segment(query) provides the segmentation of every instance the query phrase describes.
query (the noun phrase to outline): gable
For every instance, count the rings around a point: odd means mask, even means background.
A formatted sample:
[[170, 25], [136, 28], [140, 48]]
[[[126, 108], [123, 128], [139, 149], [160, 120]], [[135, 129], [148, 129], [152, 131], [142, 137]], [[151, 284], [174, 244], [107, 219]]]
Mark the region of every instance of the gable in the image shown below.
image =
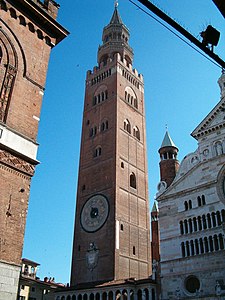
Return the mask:
[[203, 120], [194, 130], [191, 134], [196, 140], [205, 135], [208, 135], [224, 127], [225, 127], [225, 98], [223, 97], [220, 101], [213, 109]]

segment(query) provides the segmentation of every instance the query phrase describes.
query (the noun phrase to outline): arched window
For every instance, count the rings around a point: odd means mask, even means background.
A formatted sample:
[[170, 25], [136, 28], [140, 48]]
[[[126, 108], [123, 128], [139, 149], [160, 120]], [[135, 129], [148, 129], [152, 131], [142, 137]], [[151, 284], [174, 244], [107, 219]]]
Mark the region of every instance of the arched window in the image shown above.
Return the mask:
[[93, 293], [91, 293], [89, 297], [90, 300], [94, 300], [94, 298], [95, 298]]
[[131, 133], [131, 127], [130, 123], [128, 119], [127, 118], [124, 122], [124, 130], [125, 130], [129, 133]]
[[106, 100], [105, 99], [105, 93], [103, 91], [101, 95], [102, 101]]
[[136, 255], [135, 245], [134, 247], [133, 245], [133, 255]]
[[190, 242], [190, 249], [191, 247], [190, 251], [191, 249], [191, 254], [192, 256], [195, 255], [194, 248], [194, 243], [192, 239]]
[[214, 250], [214, 248], [212, 236], [209, 236], [209, 247], [211, 252], [215, 251]]
[[192, 220], [190, 219], [188, 219], [189, 231], [191, 234], [193, 231]]
[[183, 241], [181, 244], [181, 249], [182, 257], [185, 257], [185, 246]]
[[211, 228], [212, 227], [211, 218], [210, 214], [208, 212], [207, 216], [208, 228]]
[[185, 211], [188, 210], [188, 202], [186, 201], [185, 200], [184, 205]]
[[108, 121], [106, 120], [107, 121], [103, 121], [101, 125], [101, 131], [104, 131], [108, 129]]
[[204, 249], [203, 242], [202, 238], [199, 239], [200, 251], [202, 255], [204, 253]]
[[222, 223], [221, 216], [219, 211], [217, 211], [216, 214], [217, 220], [217, 224], [220, 226]]
[[136, 177], [134, 173], [132, 172], [130, 175], [130, 187], [137, 189], [136, 188]]
[[201, 201], [201, 197], [199, 196], [197, 197], [198, 205], [199, 206], [203, 205], [202, 204]]
[[187, 256], [190, 256], [190, 252], [189, 241], [186, 241], [186, 250]]
[[189, 207], [189, 209], [192, 209], [192, 201], [190, 200], [188, 201]]
[[94, 156], [94, 157], [98, 157], [101, 156], [102, 152], [102, 148], [99, 146], [95, 149]]
[[207, 237], [204, 237], [204, 241], [205, 251], [207, 254], [209, 252], [209, 248], [208, 241]]
[[188, 232], [188, 227], [187, 220], [184, 220], [184, 224], [185, 234], [189, 233]]
[[219, 246], [220, 250], [223, 250], [224, 248], [224, 241], [223, 236], [220, 232], [219, 237]]
[[137, 98], [134, 98], [134, 107], [137, 108], [138, 108], [138, 103]]
[[184, 222], [180, 221], [180, 234], [183, 235], [184, 233], [183, 223]]
[[202, 221], [203, 229], [207, 229], [207, 226], [206, 219], [205, 215], [202, 215]]
[[205, 205], [206, 203], [205, 199], [205, 195], [202, 195], [202, 205]]
[[124, 162], [121, 162], [121, 168], [124, 169]]
[[198, 216], [198, 226], [199, 230], [202, 230], [202, 225], [201, 218], [202, 217]]
[[215, 251], [218, 251], [219, 250], [219, 246], [218, 239], [217, 235], [214, 235], [213, 240], [214, 238]]
[[216, 227], [216, 219], [215, 214], [216, 213], [212, 212], [212, 223], [213, 227]]
[[139, 141], [140, 139], [140, 132], [137, 126], [136, 125], [133, 129], [133, 136], [137, 138]]
[[195, 247], [196, 255], [200, 254], [199, 253], [199, 244], [197, 239], [195, 239]]
[[193, 219], [194, 231], [197, 231], [197, 221], [195, 216]]
[[222, 216], [222, 221], [225, 222], [225, 212], [224, 208], [221, 212]]

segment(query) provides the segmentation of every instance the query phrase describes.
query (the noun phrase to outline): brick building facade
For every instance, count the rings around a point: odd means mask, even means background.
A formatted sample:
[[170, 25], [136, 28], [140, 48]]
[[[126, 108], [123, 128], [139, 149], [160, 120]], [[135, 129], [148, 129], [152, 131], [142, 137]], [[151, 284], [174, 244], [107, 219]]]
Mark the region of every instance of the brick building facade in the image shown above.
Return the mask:
[[22, 0], [1, 0], [0, 5], [0, 121], [0, 180], [1, 184], [0, 197], [0, 299], [16, 299], [17, 288], [20, 269], [26, 219], [31, 179], [34, 174], [35, 167], [38, 163], [36, 156], [38, 147], [37, 139], [38, 126], [49, 58], [51, 49], [69, 33], [55, 21], [59, 6], [52, 0], [39, 1], [30, 0], [26, 1]]
[[[139, 279], [148, 277], [151, 272], [149, 213], [145, 125], [144, 94], [143, 77], [132, 67], [133, 51], [129, 44], [129, 31], [123, 23], [116, 6], [110, 22], [104, 29], [102, 38], [103, 43], [98, 50], [98, 66], [94, 68], [93, 72], [87, 71], [83, 119], [83, 123], [77, 196], [72, 270], [71, 277], [71, 284], [95, 281], [106, 281], [122, 279], [133, 277]], [[87, 255], [93, 251], [90, 247], [94, 247], [93, 252], [96, 256], [96, 266], [88, 266]]]

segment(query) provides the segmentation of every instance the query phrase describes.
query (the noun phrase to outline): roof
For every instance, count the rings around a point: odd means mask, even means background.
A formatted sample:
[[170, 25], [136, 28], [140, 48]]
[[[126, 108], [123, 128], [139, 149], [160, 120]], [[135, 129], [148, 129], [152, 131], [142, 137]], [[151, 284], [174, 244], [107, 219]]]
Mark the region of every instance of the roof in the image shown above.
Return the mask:
[[34, 266], [39, 266], [40, 264], [31, 260], [24, 258], [22, 258], [22, 263], [25, 264], [31, 265]]
[[225, 124], [224, 112], [225, 110], [225, 74], [222, 74], [218, 81], [221, 91], [221, 99], [218, 103], [211, 111], [203, 120], [193, 131], [191, 134], [194, 138], [198, 140], [198, 139], [204, 137], [202, 136], [207, 135], [215, 132], [220, 130], [220, 128], [223, 128]]
[[115, 6], [114, 12], [110, 22], [110, 24], [123, 24], [123, 23], [118, 11], [117, 6]]
[[[83, 283], [77, 285], [64, 288], [63, 291], [71, 291], [86, 290], [86, 291], [90, 289], [91, 290], [98, 288], [100, 289], [101, 288], [107, 289], [109, 287], [115, 286], [113, 287], [122, 286], [126, 287], [129, 286], [137, 286], [143, 284], [149, 283], [152, 284], [156, 284], [156, 281], [154, 280], [150, 277], [147, 278], [141, 279], [132, 278], [117, 280], [115, 280], [107, 282], [101, 281], [97, 282], [93, 282]], [[58, 290], [54, 292], [60, 292], [62, 291]]]
[[152, 212], [158, 212], [158, 206], [156, 201], [155, 200], [152, 208]]
[[161, 145], [161, 148], [166, 147], [173, 147], [177, 148], [170, 136], [168, 131], [166, 131], [163, 141]]

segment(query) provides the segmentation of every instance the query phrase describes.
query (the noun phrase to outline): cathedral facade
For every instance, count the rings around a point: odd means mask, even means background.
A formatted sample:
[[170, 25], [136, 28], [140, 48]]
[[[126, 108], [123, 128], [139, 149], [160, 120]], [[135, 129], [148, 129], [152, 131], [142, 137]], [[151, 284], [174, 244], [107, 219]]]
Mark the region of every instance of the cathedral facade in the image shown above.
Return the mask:
[[[225, 299], [225, 244], [224, 240], [225, 208], [225, 75], [223, 74], [218, 81], [221, 91], [221, 98], [219, 102], [191, 134], [198, 142], [198, 147], [196, 151], [185, 156], [179, 167], [176, 161], [177, 148], [168, 136], [159, 151], [161, 159], [160, 165], [161, 175], [161, 181], [158, 186], [157, 200], [159, 207], [160, 241], [161, 299], [195, 299], [199, 298], [208, 299]], [[173, 178], [171, 181], [171, 173]]]

